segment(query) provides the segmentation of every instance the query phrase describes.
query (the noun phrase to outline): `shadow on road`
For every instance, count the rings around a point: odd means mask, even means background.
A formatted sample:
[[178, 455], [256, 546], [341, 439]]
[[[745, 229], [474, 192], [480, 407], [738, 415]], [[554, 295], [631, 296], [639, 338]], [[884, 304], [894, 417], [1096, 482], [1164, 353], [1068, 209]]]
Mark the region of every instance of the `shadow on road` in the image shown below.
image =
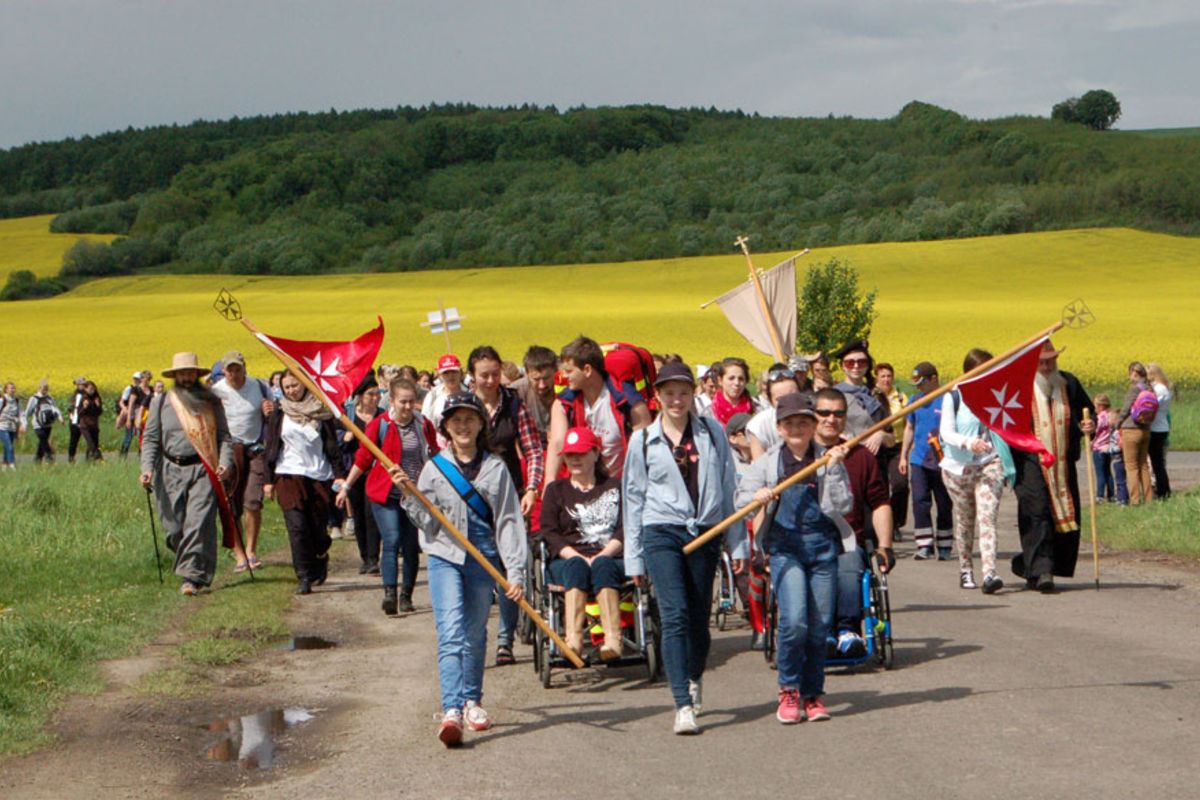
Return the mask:
[[[929, 703], [937, 703], [961, 700], [974, 694], [971, 688], [963, 686], [940, 687], [923, 691], [897, 692], [859, 691], [830, 694], [825, 697], [825, 702], [835, 716], [853, 716], [857, 714]], [[841, 708], [841, 704], [847, 704], [848, 708]]]
[[894, 638], [895, 658], [895, 669], [901, 669], [930, 661], [945, 659], [980, 651], [983, 647], [977, 644], [950, 645], [951, 640], [935, 637], [921, 639]]
[[936, 611], [948, 611], [987, 610], [999, 608], [1007, 608], [1007, 605], [995, 603], [961, 605], [953, 604], [909, 604], [902, 607], [892, 609], [893, 613], [921, 612]]
[[505, 738], [529, 734], [551, 727], [569, 723], [576, 723], [611, 731], [624, 732], [623, 726], [647, 718], [665, 714], [674, 710], [673, 706], [668, 704], [634, 708], [619, 708], [610, 703], [572, 703], [545, 705], [512, 709], [517, 712], [535, 716], [536, 720], [501, 724], [495, 726], [491, 734], [481, 738], [464, 741], [463, 749], [485, 746]]

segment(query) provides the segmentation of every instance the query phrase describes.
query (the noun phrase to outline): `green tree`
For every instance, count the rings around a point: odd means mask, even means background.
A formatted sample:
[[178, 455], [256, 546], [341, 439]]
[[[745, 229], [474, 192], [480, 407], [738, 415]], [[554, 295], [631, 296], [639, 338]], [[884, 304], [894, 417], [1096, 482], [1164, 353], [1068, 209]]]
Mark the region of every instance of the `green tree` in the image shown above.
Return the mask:
[[1112, 93], [1106, 90], [1096, 89], [1087, 92], [1080, 97], [1076, 109], [1078, 121], [1096, 130], [1108, 130], [1120, 116], [1121, 112], [1120, 104]]
[[867, 338], [877, 314], [874, 308], [877, 289], [860, 296], [857, 270], [850, 262], [834, 257], [827, 262], [810, 267], [798, 302], [797, 351], [806, 353], [819, 352], [829, 354], [854, 338]]

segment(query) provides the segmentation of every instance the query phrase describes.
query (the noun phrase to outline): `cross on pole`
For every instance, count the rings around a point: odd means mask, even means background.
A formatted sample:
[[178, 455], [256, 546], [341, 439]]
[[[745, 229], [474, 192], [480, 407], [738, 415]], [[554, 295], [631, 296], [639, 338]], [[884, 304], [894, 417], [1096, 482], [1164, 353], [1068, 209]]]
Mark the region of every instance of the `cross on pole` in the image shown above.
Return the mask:
[[750, 277], [754, 284], [764, 322], [770, 334], [777, 361], [781, 363], [786, 363], [781, 342], [781, 337], [772, 314], [766, 300], [758, 272], [753, 264], [747, 243], [749, 238], [740, 234], [734, 242], [735, 246], [739, 246], [744, 253], [748, 266]]
[[429, 327], [432, 334], [444, 333], [446, 341], [446, 353], [453, 352], [449, 334], [451, 330], [461, 329], [461, 321], [467, 319], [465, 315], [459, 315], [456, 306], [449, 309], [444, 308], [442, 297], [438, 297], [438, 311], [427, 312], [427, 321], [420, 323], [420, 327]]

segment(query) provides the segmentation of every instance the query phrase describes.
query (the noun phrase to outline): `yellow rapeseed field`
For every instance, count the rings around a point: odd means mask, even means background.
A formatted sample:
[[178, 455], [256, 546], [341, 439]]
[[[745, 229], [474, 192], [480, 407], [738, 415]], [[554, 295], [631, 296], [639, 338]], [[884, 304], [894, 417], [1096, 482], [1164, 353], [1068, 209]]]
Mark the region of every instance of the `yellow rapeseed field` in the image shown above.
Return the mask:
[[[761, 368], [773, 360], [755, 352], [731, 329], [716, 305], [700, 311], [699, 305], [745, 279], [745, 261], [733, 255], [630, 263], [310, 277], [162, 276], [100, 280], [57, 298], [0, 305], [0, 379], [14, 379], [24, 394], [37, 379], [47, 375], [61, 392], [76, 375], [88, 375], [103, 387], [117, 388], [135, 369], [168, 367], [174, 351], [195, 349], [208, 364], [232, 346], [245, 350], [252, 374], [267, 375], [277, 364], [240, 326], [223, 320], [211, 307], [220, 288], [231, 289], [250, 318], [264, 331], [291, 338], [346, 339], [368, 330], [381, 314], [387, 327], [383, 360], [427, 366], [444, 350], [444, 339], [419, 326], [440, 297], [467, 317], [463, 330], [453, 333], [454, 350], [464, 357], [473, 345], [491, 343], [506, 357], [517, 361], [530, 342], [558, 348], [581, 331], [601, 341], [617, 339], [683, 355], [691, 363], [705, 363], [727, 355], [742, 355]], [[964, 353], [975, 345], [998, 351], [1058, 320], [1064, 304], [1082, 295], [1098, 321], [1086, 330], [1060, 332], [1055, 344], [1068, 346], [1061, 364], [1093, 384], [1121, 384], [1129, 359], [1158, 360], [1173, 378], [1195, 384], [1198, 372], [1191, 351], [1199, 340], [1200, 240], [1119, 229], [1092, 229], [938, 242], [898, 243], [828, 248], [811, 252], [799, 262], [817, 264], [836, 254], [857, 266], [864, 288], [879, 287], [879, 315], [871, 337], [873, 354], [907, 372], [917, 360], [933, 360], [947, 377], [959, 374]], [[756, 254], [757, 265], [766, 269], [791, 254]]]
[[81, 238], [107, 242], [117, 237], [111, 235], [49, 234], [49, 224], [55, 215], [41, 215], [30, 217], [0, 220], [0, 286], [6, 281], [10, 271], [29, 270], [39, 278], [57, 275], [62, 265], [62, 256]]

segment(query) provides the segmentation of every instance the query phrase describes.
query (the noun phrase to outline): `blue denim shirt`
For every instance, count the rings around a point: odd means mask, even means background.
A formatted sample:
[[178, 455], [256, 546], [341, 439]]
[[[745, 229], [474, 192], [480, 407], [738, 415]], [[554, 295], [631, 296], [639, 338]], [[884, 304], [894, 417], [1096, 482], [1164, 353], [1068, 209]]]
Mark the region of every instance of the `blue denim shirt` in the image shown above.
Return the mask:
[[[622, 479], [625, 571], [629, 575], [641, 575], [645, 572], [642, 551], [642, 530], [648, 525], [668, 525], [683, 526], [693, 538], [733, 513], [737, 476], [731, 449], [723, 429], [715, 420], [704, 419], [692, 414], [691, 419], [700, 470], [698, 482], [699, 510], [694, 506], [673, 455], [670, 442], [663, 433], [660, 419], [629, 437]], [[726, 539], [732, 558], [743, 559], [749, 557], [745, 524], [740, 520], [726, 531]]]

